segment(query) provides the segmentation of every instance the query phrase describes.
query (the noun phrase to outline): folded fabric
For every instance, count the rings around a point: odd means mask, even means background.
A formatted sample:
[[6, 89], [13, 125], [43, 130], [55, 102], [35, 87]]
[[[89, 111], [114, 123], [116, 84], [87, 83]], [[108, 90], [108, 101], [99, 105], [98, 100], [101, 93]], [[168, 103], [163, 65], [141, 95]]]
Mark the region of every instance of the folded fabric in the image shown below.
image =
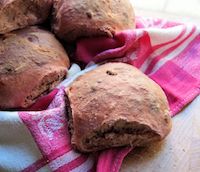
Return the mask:
[[97, 38], [81, 39], [77, 44], [77, 48], [76, 55], [78, 60], [83, 62], [90, 67], [82, 71], [76, 66], [77, 70], [55, 90], [47, 96], [42, 98], [27, 111], [21, 112], [0, 112], [0, 171], [68, 171], [82, 171], [115, 172], [119, 171], [122, 162], [124, 158], [133, 148], [116, 148], [100, 152], [97, 154], [81, 154], [73, 150], [70, 144], [70, 138], [67, 125], [67, 118], [65, 112], [65, 107], [63, 86], [66, 87], [77, 77], [82, 74], [97, 67], [94, 63], [113, 60], [128, 63], [137, 67], [160, 85], [167, 95], [172, 115], [176, 114], [199, 94], [200, 72], [200, 29], [193, 25], [179, 24], [163, 20], [157, 19], [137, 18], [137, 29], [125, 31], [118, 33], [112, 38], [101, 37]]

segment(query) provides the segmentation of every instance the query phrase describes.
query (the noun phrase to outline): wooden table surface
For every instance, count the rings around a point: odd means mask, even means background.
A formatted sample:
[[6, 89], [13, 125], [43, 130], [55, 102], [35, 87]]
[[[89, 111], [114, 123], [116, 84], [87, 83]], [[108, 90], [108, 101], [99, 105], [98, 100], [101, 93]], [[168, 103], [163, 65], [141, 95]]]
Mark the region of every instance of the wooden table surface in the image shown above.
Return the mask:
[[136, 149], [124, 160], [121, 170], [121, 172], [200, 172], [200, 96], [198, 96], [191, 104], [176, 116], [173, 119], [173, 125], [172, 130], [168, 137], [163, 142], [152, 145], [148, 148], [144, 148]]

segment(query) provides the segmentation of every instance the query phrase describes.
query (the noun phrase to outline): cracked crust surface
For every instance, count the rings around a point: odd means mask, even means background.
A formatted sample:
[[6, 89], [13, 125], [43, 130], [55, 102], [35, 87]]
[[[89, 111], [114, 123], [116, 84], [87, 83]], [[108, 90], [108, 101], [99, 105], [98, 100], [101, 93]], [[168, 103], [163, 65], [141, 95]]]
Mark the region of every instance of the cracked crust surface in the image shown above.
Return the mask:
[[53, 0], [0, 0], [0, 34], [2, 34], [18, 29], [23, 28], [27, 26], [43, 23], [47, 18], [49, 14], [53, 4]]
[[131, 3], [127, 0], [75, 0], [77, 1], [71, 0], [54, 0], [54, 7], [53, 24], [52, 22], [53, 29], [56, 35], [65, 41], [70, 42], [75, 40], [80, 37], [103, 36], [107, 36], [112, 37], [115, 32], [120, 31], [127, 29], [133, 29], [135, 26], [135, 20], [134, 11]]
[[37, 27], [30, 27], [28, 28], [8, 33], [0, 37], [0, 108], [4, 109], [11, 108], [26, 107], [34, 103], [36, 99], [42, 95], [47, 93], [51, 90], [61, 81], [65, 78], [69, 65], [69, 61], [68, 56], [65, 51], [61, 44], [57, 41], [54, 35], [46, 30], [40, 29]]
[[129, 145], [134, 146], [141, 146], [146, 145], [154, 141], [158, 141], [164, 139], [171, 129], [171, 121], [167, 99], [163, 91], [156, 83], [134, 67], [130, 65], [122, 63], [107, 63], [94, 70], [89, 72], [84, 75], [79, 77], [70, 87], [66, 89], [71, 110], [69, 117], [69, 125], [71, 128], [72, 137], [71, 142], [74, 147], [80, 151], [85, 152], [98, 151], [106, 148]]

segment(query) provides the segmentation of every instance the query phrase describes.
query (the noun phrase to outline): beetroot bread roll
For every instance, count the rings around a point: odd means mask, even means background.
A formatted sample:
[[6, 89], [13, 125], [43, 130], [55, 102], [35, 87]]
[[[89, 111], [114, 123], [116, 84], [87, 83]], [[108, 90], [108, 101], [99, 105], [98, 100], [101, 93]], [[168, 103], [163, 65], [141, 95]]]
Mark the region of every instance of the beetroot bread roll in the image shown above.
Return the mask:
[[66, 89], [68, 97], [69, 119], [69, 127], [72, 135], [71, 142], [75, 148], [82, 152], [89, 152], [101, 150], [107, 148], [122, 146], [143, 146], [155, 141], [159, 141], [165, 138], [170, 131], [171, 127], [171, 119], [169, 113], [168, 103], [165, 95], [161, 88], [154, 81], [150, 79], [137, 69], [135, 67], [122, 63], [110, 63], [103, 65], [94, 70], [89, 72], [75, 80], [70, 87]]
[[67, 69], [69, 66], [69, 61], [68, 56], [62, 46], [50, 32], [35, 27], [28, 28], [16, 31], [6, 34], [0, 38], [0, 109], [16, 108], [21, 107], [25, 108], [29, 106], [35, 102], [38, 97], [47, 93], [53, 89], [60, 82], [65, 78], [67, 73]]
[[18, 29], [26, 27], [26, 26], [38, 24], [44, 22], [47, 18], [48, 17], [53, 4], [53, 0], [0, 0], [0, 34], [2, 34]]
[[69, 42], [73, 41], [80, 37], [97, 36], [107, 36], [112, 37], [115, 32], [127, 29], [133, 29], [135, 26], [135, 20], [134, 11], [131, 3], [127, 0], [69, 0], [54, 0], [53, 30], [57, 36], [66, 41]]

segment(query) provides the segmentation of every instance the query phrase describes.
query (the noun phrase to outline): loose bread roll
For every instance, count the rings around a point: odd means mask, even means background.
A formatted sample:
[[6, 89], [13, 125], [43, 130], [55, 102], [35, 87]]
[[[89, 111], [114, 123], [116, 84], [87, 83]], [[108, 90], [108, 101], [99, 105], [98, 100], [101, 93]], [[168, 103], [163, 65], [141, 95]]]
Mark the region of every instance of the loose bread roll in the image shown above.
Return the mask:
[[74, 147], [80, 151], [85, 152], [89, 152], [101, 150], [106, 148], [130, 145], [133, 146], [141, 146], [146, 145], [152, 142], [164, 139], [171, 129], [171, 119], [169, 113], [168, 103], [165, 95], [161, 88], [154, 81], [150, 79], [137, 69], [135, 67], [122, 63], [109, 63], [99, 67], [95, 70], [91, 71], [80, 77], [68, 88], [66, 90], [68, 97], [69, 105], [69, 127], [72, 134], [71, 142]]
[[0, 34], [3, 34], [17, 29], [27, 27], [25, 26], [33, 25], [41, 23], [46, 20], [50, 12], [51, 8], [53, 4], [52, 0], [0, 0]]
[[64, 49], [60, 43], [55, 39], [54, 35], [47, 31], [34, 27], [28, 28], [12, 32], [0, 37], [0, 109], [11, 108], [23, 107], [27, 107], [33, 103], [40, 96], [47, 93], [55, 87], [59, 82], [65, 78], [69, 64], [69, 60], [67, 55]]
[[113, 36], [114, 33], [125, 29], [133, 29], [135, 26], [135, 18], [133, 9], [131, 3], [127, 0], [54, 0], [54, 10], [53, 29], [56, 35], [61, 38], [66, 40], [68, 42], [73, 41], [80, 37], [95, 36]]

